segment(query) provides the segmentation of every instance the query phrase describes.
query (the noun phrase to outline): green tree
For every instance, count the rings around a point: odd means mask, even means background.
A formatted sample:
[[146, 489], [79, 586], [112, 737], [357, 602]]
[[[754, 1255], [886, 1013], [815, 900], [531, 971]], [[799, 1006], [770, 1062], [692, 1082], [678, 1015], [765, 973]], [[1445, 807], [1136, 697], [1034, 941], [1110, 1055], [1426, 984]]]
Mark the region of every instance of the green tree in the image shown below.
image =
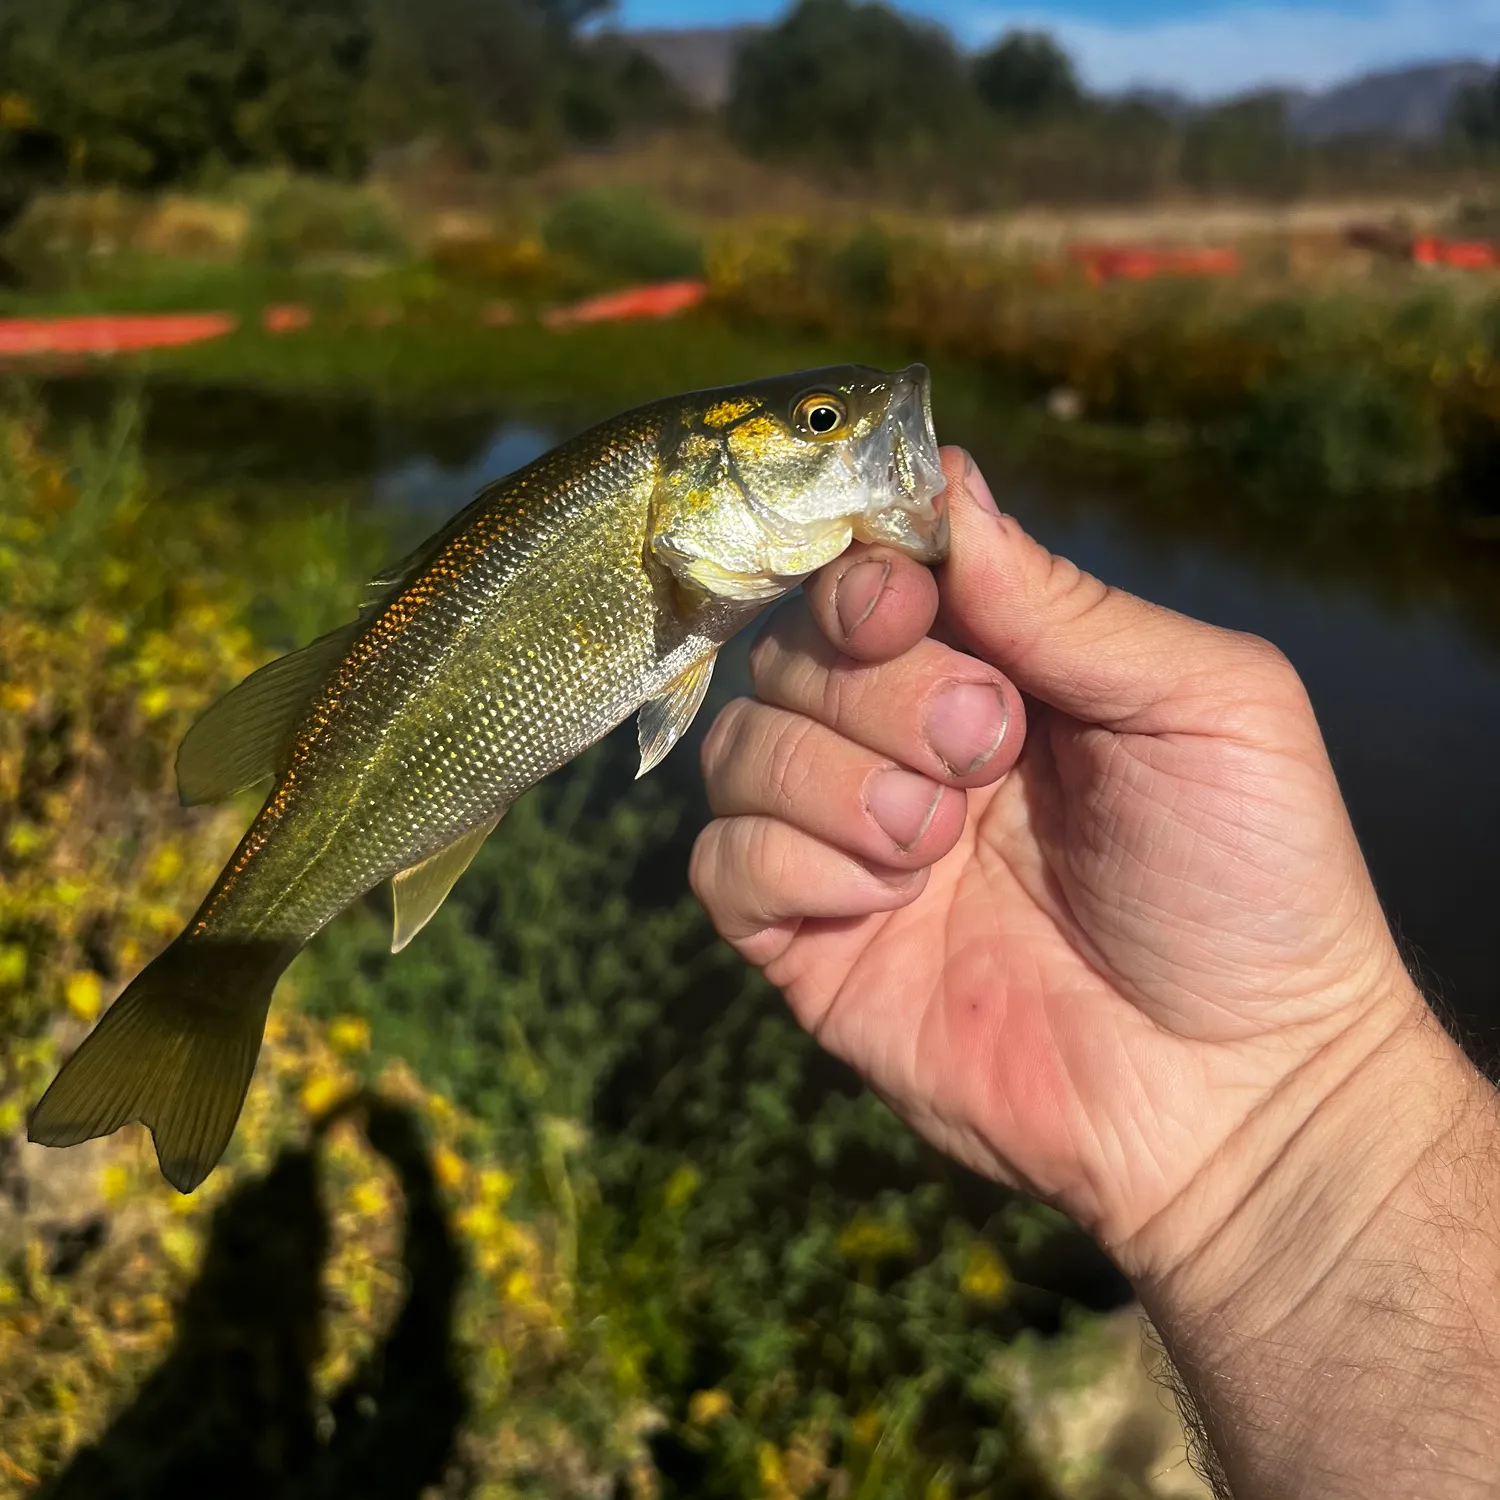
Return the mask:
[[1309, 148], [1291, 134], [1286, 122], [1286, 99], [1274, 90], [1243, 97], [1203, 112], [1188, 123], [1183, 138], [1181, 172], [1186, 185], [1206, 193], [1247, 191], [1274, 197], [1294, 196], [1305, 185], [1312, 154]]
[[1077, 111], [1086, 99], [1073, 64], [1066, 52], [1046, 33], [1015, 30], [1005, 35], [995, 46], [977, 58], [973, 66], [974, 83], [981, 99], [1002, 118], [1018, 123], [1031, 123]]
[[358, 170], [364, 154], [357, 127], [359, 98], [371, 38], [365, 0], [12, 0], [11, 22], [0, 34], [0, 94], [24, 98], [33, 133], [53, 142], [72, 179], [148, 187], [184, 179], [215, 160], [233, 165], [280, 164], [305, 170], [346, 173]]
[[1466, 87], [1458, 92], [1450, 108], [1447, 125], [1449, 135], [1463, 146], [1485, 150], [1500, 146], [1500, 68], [1486, 80]]
[[947, 161], [973, 139], [979, 113], [965, 66], [950, 38], [938, 28], [909, 20], [883, 5], [842, 0], [803, 0], [782, 22], [746, 44], [737, 59], [726, 117], [731, 136], [751, 153], [799, 160], [819, 169], [867, 171], [901, 165], [929, 166]]

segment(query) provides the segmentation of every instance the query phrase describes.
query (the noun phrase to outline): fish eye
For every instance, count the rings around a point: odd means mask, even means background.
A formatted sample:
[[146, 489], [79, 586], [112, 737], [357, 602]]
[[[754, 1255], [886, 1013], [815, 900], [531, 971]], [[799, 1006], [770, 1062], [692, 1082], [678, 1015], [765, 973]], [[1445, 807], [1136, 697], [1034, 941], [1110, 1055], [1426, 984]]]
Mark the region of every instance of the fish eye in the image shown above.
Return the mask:
[[838, 396], [825, 392], [817, 392], [802, 397], [797, 403], [793, 414], [796, 425], [805, 432], [817, 437], [828, 437], [836, 435], [848, 422], [848, 412], [844, 402]]

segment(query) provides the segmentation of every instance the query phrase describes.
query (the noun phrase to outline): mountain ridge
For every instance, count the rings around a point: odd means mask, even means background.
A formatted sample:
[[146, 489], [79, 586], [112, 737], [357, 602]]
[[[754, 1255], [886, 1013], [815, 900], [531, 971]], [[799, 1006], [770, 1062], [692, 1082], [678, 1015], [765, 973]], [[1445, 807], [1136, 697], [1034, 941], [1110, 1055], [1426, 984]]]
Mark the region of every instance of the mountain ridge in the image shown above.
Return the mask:
[[[1311, 140], [1324, 141], [1350, 135], [1381, 134], [1412, 142], [1435, 140], [1442, 132], [1450, 106], [1460, 89], [1495, 75], [1496, 65], [1474, 57], [1428, 60], [1365, 72], [1320, 90], [1266, 88], [1255, 93], [1280, 92], [1287, 101], [1287, 119], [1293, 131]], [[718, 109], [728, 97], [736, 48], [763, 28], [751, 25], [715, 27], [659, 28], [621, 31], [617, 35], [654, 59], [689, 97], [703, 108]], [[1185, 118], [1235, 97], [1197, 101], [1168, 89], [1142, 87], [1117, 96], [1145, 100], [1172, 118]]]

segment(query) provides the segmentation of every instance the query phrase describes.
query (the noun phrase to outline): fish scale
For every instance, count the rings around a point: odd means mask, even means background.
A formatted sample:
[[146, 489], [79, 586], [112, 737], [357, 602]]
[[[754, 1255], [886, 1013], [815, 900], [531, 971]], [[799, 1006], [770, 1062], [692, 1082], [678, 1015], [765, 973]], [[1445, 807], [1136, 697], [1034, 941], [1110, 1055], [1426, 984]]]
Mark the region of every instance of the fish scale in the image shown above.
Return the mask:
[[[460, 546], [445, 548], [373, 618], [342, 669], [311, 708], [311, 729], [293, 746], [286, 796], [271, 798], [245, 839], [251, 858], [234, 862], [192, 925], [196, 933], [309, 936], [371, 887], [432, 855], [607, 733], [693, 660], [711, 655], [719, 643], [684, 626], [661, 637], [655, 588], [641, 564], [655, 471], [653, 433], [636, 417], [610, 444], [598, 471], [558, 484], [561, 459], [551, 459], [493, 487]], [[305, 815], [303, 788], [316, 788], [316, 803]], [[373, 742], [379, 748], [356, 758], [355, 748]]]
[[858, 539], [885, 543], [931, 563], [946, 552], [946, 523], [932, 502], [943, 487], [924, 368], [890, 373], [845, 365], [659, 401], [605, 422], [489, 487], [389, 579], [357, 621], [254, 673], [190, 729], [178, 755], [179, 788], [185, 802], [214, 800], [269, 779], [274, 784], [258, 815], [186, 930], [130, 984], [51, 1084], [28, 1121], [31, 1140], [65, 1147], [139, 1119], [151, 1129], [164, 1176], [186, 1193], [206, 1177], [228, 1144], [255, 1066], [273, 988], [292, 956], [339, 911], [387, 878], [393, 882], [397, 952], [429, 921], [506, 808], [522, 793], [638, 711], [642, 775], [668, 753], [701, 705], [718, 648], [763, 608]]

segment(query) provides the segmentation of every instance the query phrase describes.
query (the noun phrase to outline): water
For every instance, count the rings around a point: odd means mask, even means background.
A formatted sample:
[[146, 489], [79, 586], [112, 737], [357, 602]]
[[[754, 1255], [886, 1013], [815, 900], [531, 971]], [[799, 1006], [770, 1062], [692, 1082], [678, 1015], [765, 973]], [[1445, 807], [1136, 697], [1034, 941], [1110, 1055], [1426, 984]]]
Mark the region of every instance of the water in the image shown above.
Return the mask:
[[1429, 990], [1454, 1009], [1478, 1048], [1488, 1055], [1500, 1039], [1500, 871], [1495, 845], [1500, 826], [1500, 780], [1495, 771], [1495, 745], [1500, 742], [1500, 651], [1447, 606], [1395, 608], [1346, 583], [1314, 584], [1265, 562], [1249, 563], [1200, 540], [1172, 545], [1134, 533], [1128, 516], [1102, 502], [1060, 518], [1044, 489], [1007, 491], [1004, 503], [1044, 543], [1111, 583], [1200, 619], [1266, 637], [1287, 653], [1307, 686], [1375, 882], [1408, 955], [1420, 964]]
[[[1500, 1049], [1500, 869], [1493, 847], [1500, 828], [1500, 779], [1493, 768], [1500, 735], [1500, 543], [1477, 541], [1418, 547], [1358, 527], [1310, 556], [1309, 530], [1279, 523], [1249, 528], [1217, 497], [1198, 497], [1187, 510], [1002, 473], [980, 438], [972, 443], [1007, 508], [1048, 546], [1113, 584], [1196, 617], [1266, 636], [1288, 653], [1308, 687], [1378, 888], [1401, 938], [1435, 990], [1486, 1056]], [[530, 460], [563, 434], [483, 412], [390, 416], [349, 401], [329, 410], [234, 390], [154, 390], [147, 448], [184, 481], [232, 470], [268, 488], [311, 475], [332, 493], [367, 497], [398, 554], [415, 545], [489, 480]], [[698, 733], [670, 757], [659, 776], [692, 795], [697, 741], [716, 707], [748, 686], [748, 633], [725, 649]], [[97, 414], [106, 404], [99, 390], [77, 387], [59, 395], [60, 404], [78, 414]]]
[[[1111, 583], [1197, 618], [1264, 636], [1286, 651], [1307, 684], [1373, 875], [1407, 952], [1485, 1053], [1500, 1045], [1500, 890], [1500, 778], [1495, 771], [1495, 746], [1500, 743], [1500, 650], [1448, 605], [1395, 605], [1348, 581], [1313, 582], [1267, 558], [1248, 559], [1201, 537], [1173, 540], [1154, 525], [1147, 530], [1110, 496], [1055, 492], [1036, 480], [1004, 480], [1004, 505], [1050, 548]], [[375, 495], [393, 510], [434, 524], [470, 499], [482, 483], [543, 453], [555, 438], [534, 425], [498, 423], [470, 455], [455, 462], [415, 453], [384, 469], [375, 482]], [[699, 734], [717, 704], [748, 688], [748, 633], [725, 650]], [[691, 741], [676, 755], [676, 769], [691, 766], [695, 747]]]

